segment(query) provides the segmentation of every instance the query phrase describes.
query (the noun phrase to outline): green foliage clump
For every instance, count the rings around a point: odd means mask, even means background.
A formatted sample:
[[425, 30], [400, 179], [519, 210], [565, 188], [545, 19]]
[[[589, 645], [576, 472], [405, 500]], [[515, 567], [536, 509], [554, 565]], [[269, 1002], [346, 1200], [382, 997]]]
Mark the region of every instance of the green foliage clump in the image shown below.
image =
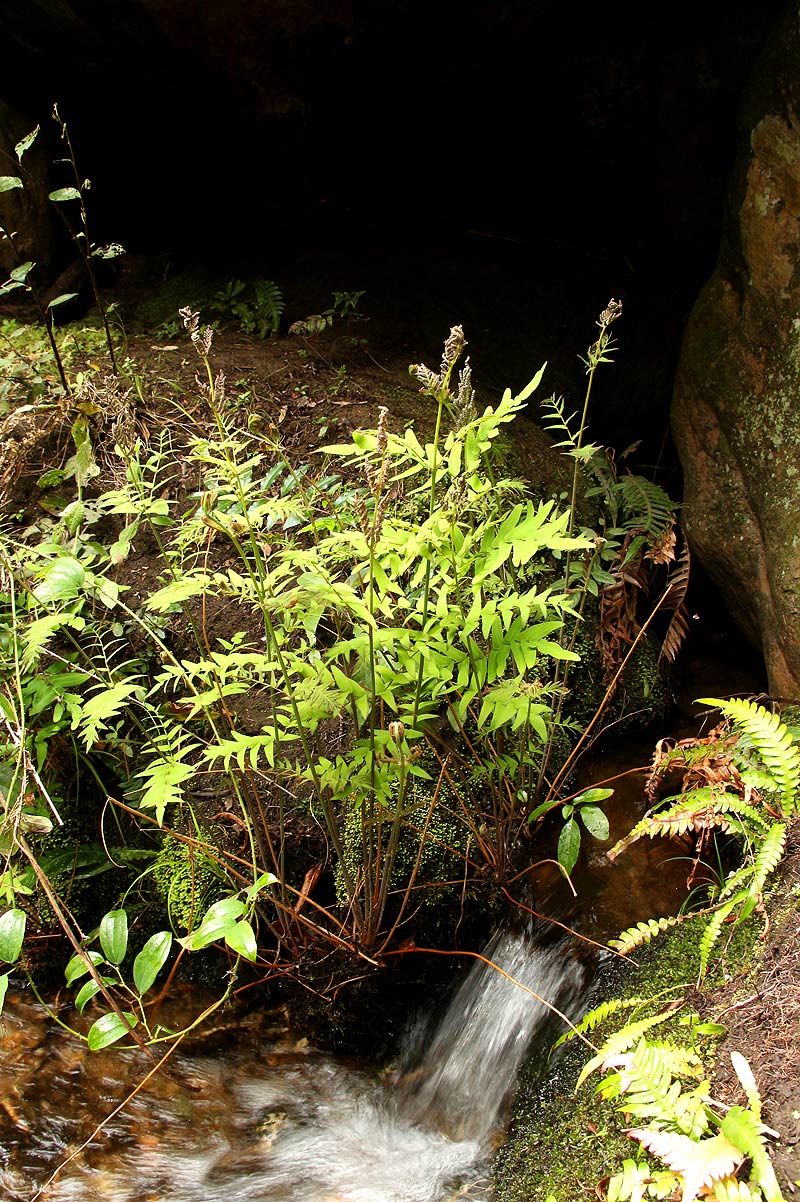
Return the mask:
[[157, 896], [164, 905], [170, 922], [174, 929], [182, 931], [193, 930], [198, 924], [200, 915], [221, 895], [224, 885], [213, 862], [193, 845], [170, 834], [165, 834], [159, 851], [150, 870], [150, 874]]

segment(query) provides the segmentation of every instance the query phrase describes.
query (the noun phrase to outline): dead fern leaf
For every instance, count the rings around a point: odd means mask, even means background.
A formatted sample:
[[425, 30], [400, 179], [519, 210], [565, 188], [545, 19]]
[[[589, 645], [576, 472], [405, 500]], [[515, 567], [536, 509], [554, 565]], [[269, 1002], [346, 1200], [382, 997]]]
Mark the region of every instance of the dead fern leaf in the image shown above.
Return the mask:
[[684, 546], [676, 565], [668, 580], [667, 592], [662, 603], [662, 609], [673, 610], [673, 615], [663, 640], [658, 662], [666, 659], [671, 663], [675, 660], [689, 633], [688, 614], [685, 604], [685, 598], [689, 582], [691, 563], [691, 557], [689, 547], [684, 536]]
[[656, 1155], [674, 1172], [680, 1174], [682, 1181], [682, 1191], [681, 1202], [694, 1202], [701, 1190], [708, 1190], [715, 1181], [731, 1176], [744, 1160], [744, 1154], [721, 1134], [707, 1139], [697, 1141], [678, 1133], [641, 1128], [628, 1130], [627, 1134]]

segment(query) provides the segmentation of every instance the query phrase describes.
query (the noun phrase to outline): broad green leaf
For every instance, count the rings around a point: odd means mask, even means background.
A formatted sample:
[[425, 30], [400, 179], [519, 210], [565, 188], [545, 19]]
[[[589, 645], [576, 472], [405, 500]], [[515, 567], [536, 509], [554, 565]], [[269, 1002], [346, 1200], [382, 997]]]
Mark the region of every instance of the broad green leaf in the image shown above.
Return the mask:
[[85, 952], [83, 956], [77, 954], [72, 957], [65, 968], [65, 973], [66, 985], [69, 987], [77, 980], [89, 972], [89, 968], [86, 962], [87, 958], [94, 967], [105, 962], [104, 957], [98, 952], [93, 950]]
[[133, 969], [133, 977], [135, 986], [139, 994], [143, 995], [152, 985], [158, 973], [164, 965], [169, 955], [172, 944], [172, 936], [170, 932], [162, 931], [153, 935], [145, 944], [134, 960]]
[[559, 837], [557, 855], [558, 860], [569, 874], [574, 868], [579, 855], [581, 839], [580, 830], [575, 818], [570, 818], [565, 824]]
[[67, 505], [63, 510], [61, 514], [61, 518], [69, 535], [74, 536], [82, 523], [85, 515], [85, 506], [82, 501], [76, 500]]
[[10, 270], [9, 277], [10, 281], [24, 284], [27, 279], [27, 277], [34, 265], [34, 261], [27, 261]]
[[124, 1016], [130, 1025], [128, 1027], [122, 1017], [115, 1012], [111, 1012], [103, 1015], [94, 1022], [87, 1035], [88, 1048], [92, 1051], [97, 1051], [109, 1046], [130, 1034], [130, 1028], [137, 1026], [137, 1018], [131, 1013], [126, 1011]]
[[64, 293], [55, 298], [48, 303], [47, 309], [51, 309], [56, 307], [76, 298], [80, 294], [73, 292]]
[[114, 609], [119, 602], [120, 585], [106, 577], [95, 577], [93, 587], [89, 594], [101, 602], [108, 609]]
[[606, 800], [613, 795], [614, 791], [612, 788], [602, 788], [596, 787], [585, 791], [573, 799], [573, 805], [578, 806], [588, 803], [596, 803]]
[[21, 178], [14, 176], [0, 176], [0, 193], [6, 192], [18, 188], [23, 188], [23, 184]]
[[53, 828], [53, 823], [46, 815], [30, 814], [23, 813], [19, 819], [20, 827], [24, 833], [36, 836], [45, 836], [51, 833]]
[[105, 914], [100, 923], [99, 934], [101, 946], [108, 961], [117, 966], [122, 963], [127, 950], [128, 938], [128, 922], [126, 910], [118, 909]]
[[[75, 1006], [81, 1014], [90, 1000], [97, 995], [101, 988], [101, 984], [91, 978], [83, 984], [75, 998]], [[106, 975], [101, 977], [102, 984], [107, 986], [114, 983], [114, 979]]]
[[599, 840], [606, 840], [609, 836], [609, 825], [608, 818], [602, 810], [592, 805], [585, 805], [580, 808], [579, 813], [586, 830], [595, 838]]
[[216, 903], [210, 907], [197, 930], [177, 941], [189, 952], [200, 950], [221, 939], [226, 938], [229, 931], [245, 911], [245, 904], [236, 897], [228, 897]]
[[0, 960], [9, 963], [15, 963], [21, 951], [25, 933], [26, 923], [26, 915], [24, 911], [12, 907], [0, 916]]
[[49, 199], [54, 202], [57, 203], [81, 198], [81, 194], [77, 188], [73, 187], [66, 187], [55, 190], [49, 194]]
[[248, 903], [252, 903], [261, 891], [273, 884], [278, 883], [278, 878], [272, 873], [267, 871], [260, 874], [248, 888], [245, 895]]
[[34, 597], [40, 602], [63, 601], [73, 599], [78, 595], [85, 580], [85, 570], [78, 560], [70, 556], [61, 556], [46, 567], [40, 582], [33, 590]]
[[33, 143], [38, 135], [41, 126], [38, 123], [35, 128], [15, 145], [15, 154], [20, 163], [23, 156]]
[[235, 952], [251, 962], [255, 961], [257, 957], [257, 942], [251, 924], [245, 919], [241, 919], [226, 931], [225, 938], [226, 944]]
[[0, 1014], [2, 1014], [3, 1007], [9, 981], [9, 973], [0, 974]]

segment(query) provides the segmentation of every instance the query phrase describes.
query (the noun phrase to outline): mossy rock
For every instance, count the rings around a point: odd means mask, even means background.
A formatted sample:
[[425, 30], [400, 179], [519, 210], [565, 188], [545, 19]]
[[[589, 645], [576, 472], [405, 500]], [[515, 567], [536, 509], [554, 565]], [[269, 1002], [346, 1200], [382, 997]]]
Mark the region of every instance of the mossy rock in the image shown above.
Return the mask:
[[[623, 1160], [635, 1154], [635, 1147], [624, 1133], [629, 1123], [613, 1104], [599, 1099], [594, 1091], [599, 1078], [590, 1078], [576, 1094], [574, 1085], [590, 1053], [576, 1038], [561, 1048], [543, 1075], [541, 1056], [529, 1056], [519, 1078], [508, 1140], [499, 1153], [494, 1167], [496, 1202], [544, 1202], [552, 1196], [559, 1202], [576, 1202], [593, 1192], [603, 1178], [621, 1169]], [[698, 915], [671, 929], [638, 952], [636, 967], [619, 960], [606, 960], [597, 973], [584, 1013], [612, 998], [653, 998], [649, 1009], [656, 1013], [666, 1000], [697, 979], [700, 966], [700, 935], [708, 919]], [[725, 949], [725, 967], [710, 972], [702, 990], [711, 989], [723, 979], [743, 975], [751, 968], [753, 948], [763, 926], [755, 916], [734, 929]], [[630, 1019], [632, 1010], [616, 1014], [590, 1034], [595, 1046]], [[674, 1040], [690, 1038], [677, 1015], [657, 1031]], [[705, 1046], [709, 1074], [714, 1064], [714, 1044]]]
[[156, 897], [165, 907], [168, 924], [178, 931], [184, 932], [197, 926], [205, 911], [222, 893], [224, 884], [213, 861], [198, 848], [167, 833], [152, 867], [150, 877]]

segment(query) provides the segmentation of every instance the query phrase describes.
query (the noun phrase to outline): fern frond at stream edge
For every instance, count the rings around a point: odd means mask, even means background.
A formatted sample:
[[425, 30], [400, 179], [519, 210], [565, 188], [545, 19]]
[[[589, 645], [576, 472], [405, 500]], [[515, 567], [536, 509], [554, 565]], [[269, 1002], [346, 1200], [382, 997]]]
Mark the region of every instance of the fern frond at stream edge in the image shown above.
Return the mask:
[[561, 1035], [553, 1045], [553, 1050], [575, 1037], [593, 1030], [612, 1015], [623, 1009], [633, 1008], [640, 1005], [645, 1005], [653, 999], [634, 997], [625, 999], [615, 998], [603, 1002], [583, 1016], [580, 1021]]
[[713, 698], [700, 698], [698, 702], [718, 708], [741, 729], [764, 762], [775, 781], [780, 794], [783, 813], [788, 817], [797, 810], [797, 792], [800, 787], [800, 753], [789, 732], [777, 714], [772, 714], [754, 702], [736, 698], [727, 701]]
[[693, 915], [670, 916], [642, 921], [624, 931], [616, 938], [608, 941], [608, 946], [623, 955], [649, 942], [664, 931], [681, 923]]

